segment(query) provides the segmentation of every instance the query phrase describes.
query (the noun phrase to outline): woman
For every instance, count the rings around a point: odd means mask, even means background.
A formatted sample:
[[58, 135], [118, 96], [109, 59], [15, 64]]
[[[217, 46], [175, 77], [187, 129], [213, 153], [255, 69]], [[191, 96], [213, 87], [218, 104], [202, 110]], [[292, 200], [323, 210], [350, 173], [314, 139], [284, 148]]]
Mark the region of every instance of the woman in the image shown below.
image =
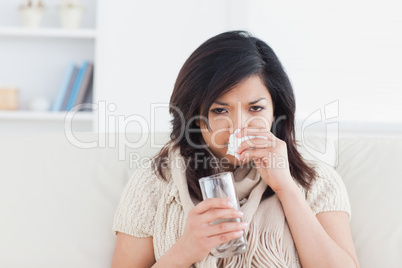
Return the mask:
[[[209, 39], [193, 52], [180, 70], [170, 102], [173, 129], [169, 141], [153, 159], [148, 167], [140, 167], [133, 174], [125, 189], [115, 216], [113, 229], [117, 238], [112, 267], [328, 267], [359, 267], [349, 227], [351, 211], [346, 189], [339, 175], [331, 168], [317, 161], [303, 159], [296, 146], [294, 126], [295, 104], [293, 89], [287, 76], [274, 52], [266, 43], [244, 31], [229, 31]], [[231, 170], [234, 174], [236, 191], [241, 205], [240, 212], [234, 209], [227, 200], [218, 198], [202, 201], [198, 179], [204, 176]], [[208, 253], [216, 246], [244, 234], [248, 242], [248, 249], [246, 253], [227, 258], [218, 259]], [[227, 153], [229, 137], [236, 129], [241, 129], [236, 137], [255, 136], [265, 136], [244, 141], [238, 149], [239, 159]], [[214, 225], [208, 223], [220, 218], [241, 218], [242, 222], [227, 222]]]

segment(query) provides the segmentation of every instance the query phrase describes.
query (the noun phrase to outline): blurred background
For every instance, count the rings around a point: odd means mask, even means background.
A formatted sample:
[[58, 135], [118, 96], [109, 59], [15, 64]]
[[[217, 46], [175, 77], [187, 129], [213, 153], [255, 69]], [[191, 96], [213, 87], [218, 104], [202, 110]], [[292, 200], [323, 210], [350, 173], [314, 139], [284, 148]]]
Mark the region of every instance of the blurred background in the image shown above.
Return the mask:
[[[1, 0], [0, 8], [0, 135], [22, 135], [45, 132], [62, 132], [68, 123], [76, 132], [85, 131], [114, 132], [119, 131], [167, 131], [171, 130], [168, 104], [178, 72], [187, 58], [202, 42], [215, 35], [228, 30], [246, 30], [269, 44], [277, 54], [291, 79], [296, 94], [298, 134], [303, 130], [324, 131], [331, 130], [352, 135], [402, 135], [402, 13], [402, 2], [394, 0], [285, 1], [191, 0], [151, 1], [91, 0], [69, 1], [56, 0], [28, 1]], [[80, 104], [82, 109], [76, 111], [72, 108]]]

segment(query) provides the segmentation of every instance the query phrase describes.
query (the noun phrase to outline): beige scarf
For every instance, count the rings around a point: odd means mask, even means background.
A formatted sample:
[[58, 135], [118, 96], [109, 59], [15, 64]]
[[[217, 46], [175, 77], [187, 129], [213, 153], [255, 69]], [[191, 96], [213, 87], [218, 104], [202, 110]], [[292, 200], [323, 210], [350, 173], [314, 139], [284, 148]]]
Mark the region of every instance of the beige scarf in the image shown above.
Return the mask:
[[[301, 267], [297, 251], [285, 217], [281, 203], [276, 194], [273, 195], [261, 201], [262, 196], [268, 185], [261, 178], [256, 168], [251, 166], [245, 165], [237, 168], [234, 172], [235, 184], [236, 192], [240, 201], [241, 210], [244, 214], [242, 219], [250, 224], [245, 230], [246, 239], [248, 243], [248, 252], [228, 258], [216, 258], [210, 254], [200, 262], [194, 264], [196, 268], [233, 267], [233, 268], [270, 267], [293, 267], [297, 268]], [[200, 201], [189, 195], [185, 173], [185, 161], [177, 147], [170, 155], [170, 161], [175, 161], [170, 164], [171, 172], [174, 183], [178, 188], [181, 202], [186, 219], [189, 211]]]

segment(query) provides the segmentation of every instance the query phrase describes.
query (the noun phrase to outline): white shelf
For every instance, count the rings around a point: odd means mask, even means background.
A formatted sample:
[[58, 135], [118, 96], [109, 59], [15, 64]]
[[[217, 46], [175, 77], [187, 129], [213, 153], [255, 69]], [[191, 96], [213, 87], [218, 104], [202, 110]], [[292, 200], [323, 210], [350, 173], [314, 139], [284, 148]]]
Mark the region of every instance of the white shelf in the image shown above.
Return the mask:
[[96, 39], [96, 29], [80, 29], [72, 30], [60, 28], [46, 28], [42, 27], [38, 28], [11, 27], [0, 27], [0, 37], [4, 36], [5, 37], [47, 37], [52, 38], [56, 37], [67, 38], [90, 39]]
[[[63, 121], [65, 118], [68, 112], [64, 111], [56, 112], [47, 111], [49, 112], [29, 111], [22, 111], [24, 110], [16, 111], [6, 111], [2, 110], [4, 111], [0, 111], [0, 121], [9, 120], [18, 120], [22, 121], [25, 120], [50, 121]], [[73, 120], [75, 121], [88, 122], [92, 122], [94, 116], [94, 112], [77, 112], [73, 114]]]

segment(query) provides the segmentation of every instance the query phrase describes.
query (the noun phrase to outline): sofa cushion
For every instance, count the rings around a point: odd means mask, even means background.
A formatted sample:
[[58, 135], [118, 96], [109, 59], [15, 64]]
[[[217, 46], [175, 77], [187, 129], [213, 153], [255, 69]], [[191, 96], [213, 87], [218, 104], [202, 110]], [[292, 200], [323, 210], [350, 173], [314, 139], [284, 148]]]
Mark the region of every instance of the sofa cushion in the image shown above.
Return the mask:
[[[150, 137], [146, 141], [145, 145], [135, 148], [141, 136], [137, 134], [120, 135], [116, 137], [104, 134], [82, 133], [76, 135], [76, 139], [69, 141], [64, 134], [48, 134], [20, 137], [1, 137], [0, 142], [0, 161], [1, 165], [0, 186], [0, 267], [83, 267], [110, 268], [115, 241], [115, 236], [112, 230], [112, 224], [117, 205], [130, 174], [138, 164], [152, 156], [158, 151], [158, 147], [151, 148]], [[168, 137], [161, 135], [156, 135], [155, 140], [162, 145]], [[84, 148], [97, 140], [98, 144], [93, 148]], [[110, 145], [112, 140], [116, 140], [116, 146]], [[106, 147], [101, 144], [102, 140], [106, 140]]]
[[401, 211], [402, 199], [402, 175], [401, 171], [402, 161], [402, 139], [357, 138], [339, 138], [336, 146], [339, 146], [339, 163], [336, 169], [343, 179], [349, 195], [353, 217], [351, 221], [351, 228], [355, 246], [361, 267], [369, 268], [386, 267], [401, 267], [402, 241], [402, 215]]

